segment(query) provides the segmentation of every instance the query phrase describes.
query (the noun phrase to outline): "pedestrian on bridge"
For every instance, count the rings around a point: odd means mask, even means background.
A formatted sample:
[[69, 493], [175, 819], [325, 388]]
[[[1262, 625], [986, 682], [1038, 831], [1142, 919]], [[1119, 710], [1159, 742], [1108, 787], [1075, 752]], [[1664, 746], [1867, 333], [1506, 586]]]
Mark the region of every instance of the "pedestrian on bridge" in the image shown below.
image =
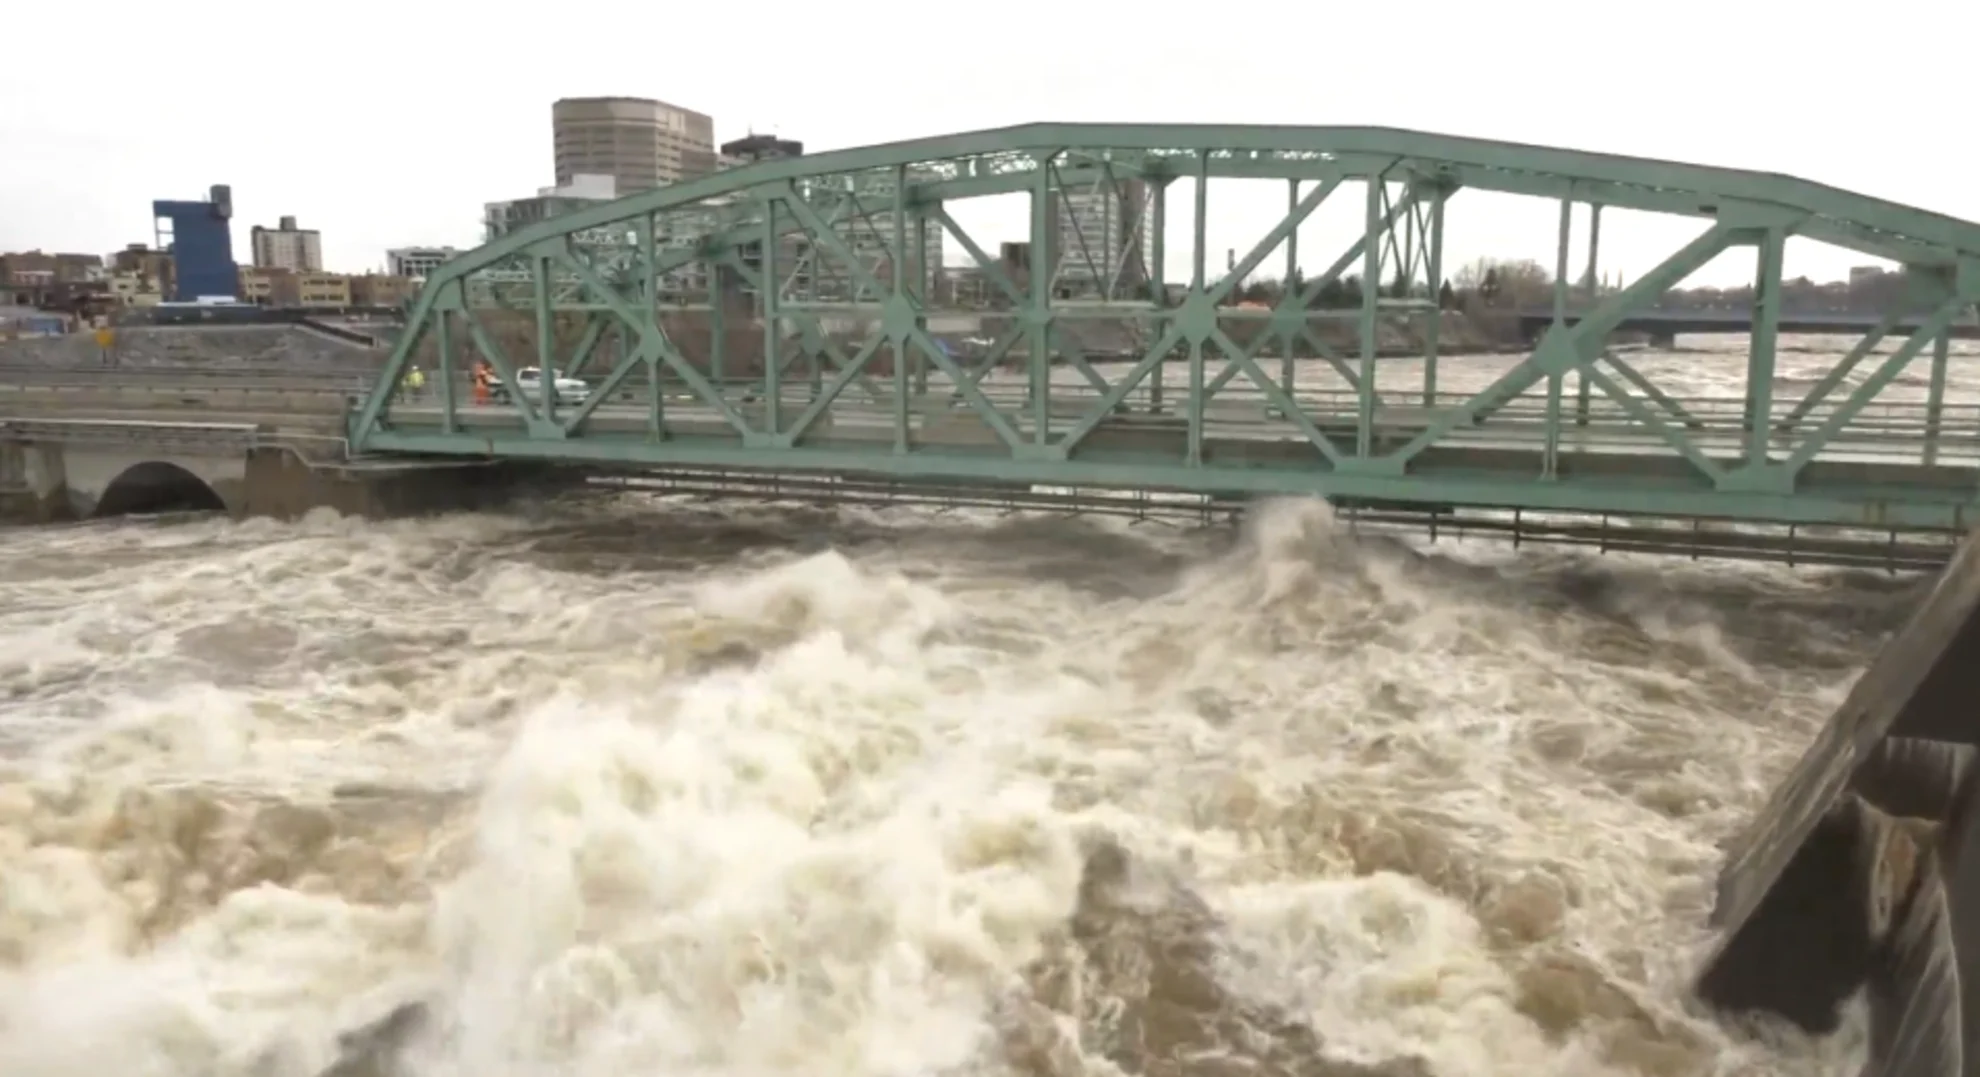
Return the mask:
[[474, 365], [472, 375], [472, 391], [475, 404], [484, 406], [492, 402], [492, 369], [486, 360], [479, 360]]
[[409, 400], [418, 400], [422, 397], [425, 380], [424, 372], [416, 365], [409, 370], [402, 383], [405, 397]]

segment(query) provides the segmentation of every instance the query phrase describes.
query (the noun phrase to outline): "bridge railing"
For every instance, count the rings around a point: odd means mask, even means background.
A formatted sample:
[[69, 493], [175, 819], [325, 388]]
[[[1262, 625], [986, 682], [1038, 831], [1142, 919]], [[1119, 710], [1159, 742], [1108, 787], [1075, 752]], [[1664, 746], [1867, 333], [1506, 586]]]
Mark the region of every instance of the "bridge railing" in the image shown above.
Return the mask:
[[0, 376], [0, 416], [31, 417], [56, 416], [76, 417], [145, 415], [163, 421], [178, 416], [265, 416], [338, 418], [368, 390], [359, 379], [213, 379], [191, 382], [68, 379], [57, 381], [12, 381]]
[[[1879, 401], [1865, 406], [1829, 431], [1830, 444], [1816, 459], [1855, 458], [1919, 461], [1926, 454], [1940, 461], [1980, 462], [1980, 404]], [[1656, 449], [1665, 445], [1658, 432], [1609, 398], [1595, 395], [1582, 406], [1570, 397], [1559, 405], [1567, 443], [1574, 449]], [[1547, 438], [1549, 408], [1543, 393], [1520, 395], [1483, 420], [1462, 422], [1443, 441], [1472, 447], [1535, 446]], [[1709, 448], [1735, 449], [1751, 426], [1742, 400], [1723, 397], [1689, 396], [1664, 398], [1685, 419], [1668, 421]], [[1206, 431], [1285, 427], [1286, 418], [1262, 390], [1232, 385], [1204, 403]], [[1439, 392], [1426, 400], [1421, 393], [1397, 394], [1372, 408], [1372, 421], [1390, 433], [1420, 430], [1455, 412], [1472, 397], [1468, 392]], [[1184, 395], [1171, 389], [1166, 395], [1143, 384], [1116, 402], [1116, 422], [1147, 429], [1186, 423]], [[1299, 390], [1285, 397], [1323, 431], [1351, 430], [1359, 421], [1359, 395], [1347, 390]], [[1800, 437], [1823, 428], [1843, 410], [1840, 403], [1822, 403], [1800, 411], [1797, 400], [1773, 402], [1767, 424], [1776, 438]], [[475, 405], [465, 379], [455, 385], [458, 414], [478, 429], [521, 428], [521, 419], [508, 407]], [[646, 414], [649, 389], [622, 385], [590, 413], [591, 423]], [[1087, 386], [1053, 385], [1050, 403], [1051, 414], [1062, 419], [1095, 408], [1104, 395]], [[400, 423], [414, 429], [439, 420], [440, 387], [429, 383], [423, 393], [400, 398]], [[966, 413], [969, 406], [959, 391], [941, 391], [915, 398], [909, 407], [926, 424], [948, 413]], [[985, 382], [978, 390], [989, 404], [1018, 414], [1031, 407], [1027, 386]], [[677, 415], [714, 414], [695, 392], [662, 379], [662, 403]], [[721, 400], [739, 412], [761, 411], [765, 404], [760, 381], [722, 385]], [[888, 404], [853, 404], [850, 391], [831, 408], [836, 422], [888, 417]], [[814, 388], [801, 382], [783, 385], [779, 404], [792, 414], [817, 398]]]
[[[212, 372], [194, 379], [161, 374], [139, 376], [35, 376], [18, 379], [0, 371], [0, 392], [17, 397], [101, 399], [107, 394], [153, 399], [164, 407], [184, 403], [189, 396], [210, 399], [217, 407], [274, 395], [323, 398], [332, 407], [362, 396], [369, 387], [361, 378], [329, 375], [318, 377], [233, 376]], [[1887, 401], [1867, 405], [1836, 431], [1855, 448], [1886, 444], [1911, 453], [1930, 432], [1947, 448], [1980, 447], [1980, 403], [1946, 403], [1935, 410], [1922, 403]], [[1592, 398], [1585, 411], [1569, 400], [1563, 404], [1563, 416], [1582, 439], [1640, 441], [1655, 437], [1620, 406], [1604, 398]], [[1668, 398], [1691, 419], [1684, 427], [1694, 433], [1731, 435], [1748, 429], [1746, 411], [1739, 400], [1703, 396]], [[1259, 390], [1230, 388], [1206, 405], [1206, 416], [1214, 423], [1272, 422], [1281, 417]], [[1544, 396], [1520, 396], [1484, 421], [1463, 424], [1462, 430], [1516, 437], [1523, 426], [1543, 426], [1548, 412]], [[1424, 422], [1465, 402], [1467, 393], [1438, 393], [1426, 404], [1420, 395], [1376, 406], [1373, 417], [1389, 426]], [[1291, 397], [1314, 421], [1353, 423], [1358, 415], [1358, 397], [1348, 391], [1301, 391]], [[1775, 432], [1789, 434], [1819, 429], [1836, 415], [1837, 405], [1818, 405], [1798, 415], [1789, 401], [1777, 404], [1769, 411]], [[1124, 414], [1149, 422], [1178, 414], [1173, 395], [1166, 402], [1145, 387], [1127, 396], [1120, 404]], [[1055, 386], [1053, 411], [1089, 409], [1101, 398], [1095, 391]], [[981, 388], [987, 399], [1002, 408], [1026, 405], [1030, 394], [1021, 386], [986, 385]], [[723, 396], [739, 407], [760, 399], [759, 385], [728, 385]], [[606, 408], [641, 405], [646, 392], [638, 389], [620, 389]], [[812, 399], [806, 386], [787, 386], [783, 401], [797, 405]], [[429, 385], [423, 393], [408, 395], [408, 403], [438, 402], [438, 387]], [[464, 379], [455, 388], [463, 407], [472, 409], [470, 387]], [[956, 399], [944, 398], [918, 404], [924, 410], [957, 404]], [[678, 399], [690, 398], [677, 388]]]
[[30, 364], [0, 364], [0, 384], [24, 385], [40, 384], [97, 385], [104, 384], [205, 384], [229, 381], [268, 383], [274, 382], [360, 384], [369, 392], [375, 373], [366, 367], [343, 364], [256, 363], [233, 366], [204, 365], [54, 366]]
[[[100, 399], [108, 392], [176, 407], [197, 396], [216, 407], [247, 406], [275, 395], [321, 399], [321, 407], [341, 407], [369, 390], [367, 379], [347, 372], [300, 373], [277, 369], [254, 373], [221, 370], [73, 371], [0, 369], [0, 392], [18, 397]], [[1928, 433], [1944, 448], [1961, 454], [1980, 452], [1980, 402], [1949, 402], [1933, 407], [1922, 402], [1883, 400], [1865, 405], [1835, 431], [1853, 453], [1916, 455]], [[1655, 440], [1655, 434], [1614, 401], [1597, 396], [1583, 408], [1573, 399], [1562, 402], [1562, 416], [1582, 444], [1637, 444]], [[1544, 427], [1549, 409], [1543, 393], [1520, 395], [1485, 420], [1462, 424], [1458, 436], [1516, 441]], [[1690, 396], [1667, 398], [1693, 434], [1737, 435], [1750, 428], [1743, 401], [1726, 397]], [[1374, 407], [1375, 420], [1389, 426], [1421, 425], [1462, 405], [1471, 395], [1462, 391], [1399, 395]], [[1225, 387], [1206, 404], [1206, 418], [1214, 424], [1265, 424], [1282, 418], [1264, 393], [1253, 386]], [[1349, 390], [1298, 390], [1288, 399], [1322, 425], [1351, 424], [1358, 418], [1359, 396]], [[1783, 401], [1769, 409], [1772, 427], [1783, 436], [1818, 429], [1836, 417], [1839, 403], [1821, 403], [1798, 413], [1796, 401]], [[1143, 384], [1121, 399], [1121, 414], [1147, 423], [1178, 415], [1179, 396]], [[1102, 394], [1086, 386], [1053, 386], [1053, 411], [1078, 412], [1096, 405]], [[989, 402], [1008, 409], [1027, 405], [1031, 396], [1026, 386], [988, 382], [980, 387]], [[756, 381], [725, 384], [722, 396], [737, 406], [748, 406], [761, 397], [761, 383]], [[645, 388], [622, 386], [604, 408], [644, 406]], [[935, 394], [916, 403], [923, 411], [960, 405], [960, 394]], [[797, 405], [812, 399], [812, 387], [800, 382], [785, 386], [784, 401]], [[440, 387], [433, 385], [406, 398], [409, 403], [437, 403]], [[459, 378], [455, 386], [457, 401], [472, 411], [469, 379]], [[685, 387], [664, 385], [662, 389], [688, 400]]]

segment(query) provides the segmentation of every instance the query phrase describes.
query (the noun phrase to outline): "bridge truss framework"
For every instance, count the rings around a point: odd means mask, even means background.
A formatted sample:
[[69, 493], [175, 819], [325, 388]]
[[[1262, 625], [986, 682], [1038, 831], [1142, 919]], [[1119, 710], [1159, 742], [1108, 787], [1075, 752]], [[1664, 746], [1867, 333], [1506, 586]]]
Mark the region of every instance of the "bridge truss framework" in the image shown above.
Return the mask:
[[[916, 481], [1171, 491], [1225, 497], [1308, 494], [1376, 506], [1462, 507], [1949, 531], [1971, 526], [1980, 471], [1980, 407], [1947, 403], [1950, 328], [1980, 300], [1980, 226], [1789, 177], [1383, 129], [1041, 124], [776, 160], [609, 202], [536, 224], [448, 262], [428, 281], [375, 388], [348, 419], [352, 452], [536, 458], [619, 467], [861, 475]], [[1561, 210], [1552, 323], [1533, 349], [1476, 392], [1440, 390], [1440, 311], [1446, 208], [1469, 189], [1557, 199]], [[1736, 247], [1754, 251], [1757, 304], [1737, 394], [1691, 399], [1662, 387], [1609, 342], [1619, 323], [1717, 256]], [[1784, 399], [1777, 374], [1783, 244], [1797, 235], [1902, 263], [1923, 305], [1892, 313], [1800, 396]], [[950, 205], [986, 195], [1029, 194], [1031, 251], [1065, 261], [1055, 196], [1133, 187], [1150, 223], [1135, 258], [1097, 251], [1086, 275], [1099, 290], [1074, 301], [1054, 293], [1058, 273], [1014, 273], [955, 221]], [[1576, 303], [1574, 279], [1593, 280], [1604, 205], [1695, 219], [1698, 232], [1620, 292]], [[1009, 307], [992, 343], [967, 356], [940, 339], [932, 235], [959, 245]], [[1300, 226], [1327, 199], [1357, 199], [1363, 234], [1269, 310], [1230, 309], [1237, 285], [1278, 257], [1286, 281], [1301, 280]], [[1286, 212], [1226, 273], [1212, 272], [1205, 221], [1222, 179], [1282, 181]], [[604, 372], [584, 404], [525, 398], [515, 375], [526, 362], [555, 377]], [[1401, 325], [1422, 345], [1421, 371], [1399, 385], [1381, 345]], [[490, 364], [510, 402], [472, 407], [461, 374], [474, 359]], [[1315, 309], [1321, 291], [1349, 274], [1402, 289], [1363, 288], [1358, 309]], [[1926, 367], [1926, 400], [1899, 406], [1876, 399], [1919, 359]], [[1187, 278], [1169, 287], [1169, 216], [1188, 216]], [[405, 400], [399, 381], [415, 362], [436, 369], [434, 400]], [[1571, 265], [1575, 204], [1593, 206], [1585, 274]], [[1099, 362], [1090, 343], [1098, 326], [1114, 326], [1128, 361]], [[519, 319], [534, 354], [497, 340], [489, 320]], [[707, 344], [690, 349], [680, 320], [698, 315]], [[1353, 346], [1331, 344], [1325, 322], [1351, 324]], [[1194, 180], [1181, 207], [1168, 197], [1177, 180]], [[751, 326], [751, 348], [735, 349], [737, 320]], [[704, 292], [704, 302], [682, 303], [683, 282]]]

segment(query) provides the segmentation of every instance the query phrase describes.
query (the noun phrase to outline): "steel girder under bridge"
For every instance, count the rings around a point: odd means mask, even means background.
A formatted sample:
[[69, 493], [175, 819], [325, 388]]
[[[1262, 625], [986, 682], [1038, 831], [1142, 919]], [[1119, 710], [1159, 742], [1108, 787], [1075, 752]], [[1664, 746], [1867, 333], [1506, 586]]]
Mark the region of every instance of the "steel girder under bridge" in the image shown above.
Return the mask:
[[[573, 211], [491, 242], [442, 266], [427, 283], [374, 390], [349, 419], [352, 452], [525, 457], [618, 466], [878, 476], [935, 482], [1163, 490], [1228, 496], [1309, 495], [1390, 506], [1471, 507], [1952, 531], [1970, 524], [1980, 463], [1980, 405], [1949, 401], [1947, 328], [1980, 298], [1980, 225], [1782, 176], [1384, 129], [1042, 124], [845, 150], [759, 164]], [[1438, 361], [1447, 322], [1438, 310], [1447, 205], [1469, 188], [1556, 199], [1561, 212], [1552, 325], [1533, 349], [1450, 391], [1466, 361]], [[1901, 263], [1915, 299], [1789, 398], [1776, 370], [1783, 242], [1797, 235]], [[1685, 392], [1608, 342], [1617, 324], [1715, 257], [1736, 247], [1753, 250], [1757, 297], [1748, 354], [1718, 361], [1727, 382], [1717, 395]], [[1601, 207], [1649, 211], [1696, 221], [1695, 235], [1621, 291], [1593, 293]], [[1285, 216], [1220, 274], [1212, 267], [1204, 219], [1227, 181], [1278, 180]], [[1029, 194], [1029, 255], [999, 258], [950, 213], [964, 199]], [[1297, 231], [1327, 199], [1354, 198], [1360, 236], [1315, 274]], [[938, 280], [941, 236], [970, 256], [992, 312]], [[582, 404], [525, 394], [516, 374], [527, 363], [555, 376], [593, 376]], [[472, 407], [461, 374], [477, 358], [491, 364], [509, 402]], [[1233, 307], [1240, 282], [1263, 269], [1284, 275], [1284, 295], [1266, 307]], [[1570, 241], [1576, 203], [1588, 203], [1586, 295], [1577, 293]], [[1899, 404], [1878, 398], [1920, 360], [1923, 398]], [[1382, 284], [1340, 310], [1322, 301], [1348, 275]], [[422, 399], [403, 399], [398, 382], [415, 363], [437, 374]], [[974, 342], [943, 334], [959, 311], [985, 317]], [[1188, 236], [1183, 280], [1167, 281], [1173, 232]], [[1416, 359], [1383, 359], [1399, 333]], [[1899, 325], [1911, 329], [1893, 349], [1877, 347]]]

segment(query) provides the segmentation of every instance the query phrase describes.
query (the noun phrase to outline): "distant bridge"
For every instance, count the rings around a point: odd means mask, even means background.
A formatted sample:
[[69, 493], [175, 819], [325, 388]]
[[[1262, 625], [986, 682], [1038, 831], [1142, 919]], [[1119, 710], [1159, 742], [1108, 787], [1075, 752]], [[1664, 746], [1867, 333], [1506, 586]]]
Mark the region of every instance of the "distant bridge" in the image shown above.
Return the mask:
[[[1648, 333], [1654, 340], [1672, 338], [1681, 334], [1749, 334], [1756, 324], [1752, 312], [1716, 310], [1678, 311], [1649, 310], [1627, 314], [1618, 320], [1614, 330]], [[1909, 336], [1931, 321], [1929, 314], [1890, 318], [1870, 313], [1782, 313], [1776, 319], [1775, 332], [1800, 335]], [[1517, 312], [1520, 329], [1527, 340], [1534, 340], [1556, 321], [1553, 309], [1526, 309]], [[1969, 316], [1949, 321], [1944, 331], [1954, 339], [1980, 339], [1980, 322]], [[1578, 323], [1584, 314], [1570, 309], [1563, 318], [1569, 326]]]

